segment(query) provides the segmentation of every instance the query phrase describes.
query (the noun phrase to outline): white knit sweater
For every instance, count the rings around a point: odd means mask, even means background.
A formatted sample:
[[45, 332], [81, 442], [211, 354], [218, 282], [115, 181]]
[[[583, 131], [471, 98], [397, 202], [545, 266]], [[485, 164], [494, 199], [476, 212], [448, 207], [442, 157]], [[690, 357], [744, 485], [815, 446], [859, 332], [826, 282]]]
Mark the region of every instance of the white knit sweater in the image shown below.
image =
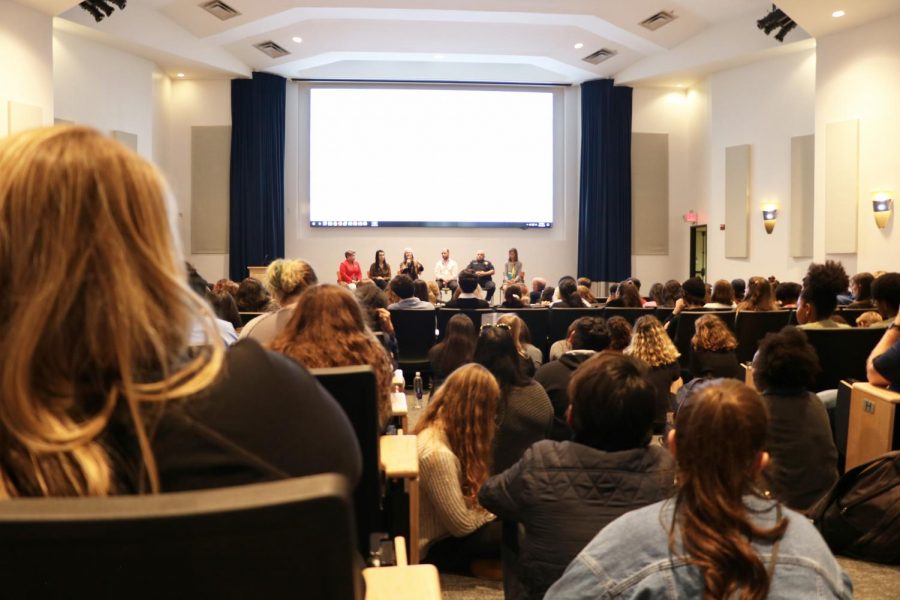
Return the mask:
[[420, 533], [419, 544], [423, 554], [431, 543], [450, 536], [461, 537], [471, 533], [487, 522], [494, 520], [495, 516], [479, 506], [470, 507], [464, 498], [461, 485], [461, 470], [459, 461], [450, 448], [443, 430], [432, 425], [417, 435], [417, 449], [421, 490], [420, 505]]

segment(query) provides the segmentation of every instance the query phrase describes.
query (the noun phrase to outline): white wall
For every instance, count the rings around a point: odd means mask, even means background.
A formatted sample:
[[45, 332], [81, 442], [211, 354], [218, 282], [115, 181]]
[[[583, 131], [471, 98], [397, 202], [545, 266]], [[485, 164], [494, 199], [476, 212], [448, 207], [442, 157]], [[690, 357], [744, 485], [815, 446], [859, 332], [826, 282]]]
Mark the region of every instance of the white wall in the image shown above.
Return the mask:
[[[698, 184], [704, 180], [707, 110], [705, 88], [701, 85], [697, 89], [653, 88], [634, 88], [632, 130], [641, 133], [667, 133], [669, 142], [669, 250], [667, 255], [641, 255], [632, 257], [632, 274], [642, 280], [642, 291], [646, 294], [652, 283], [686, 279], [689, 273], [690, 239], [690, 227], [681, 217], [690, 210], [699, 210], [707, 204]], [[636, 215], [636, 226], [640, 226], [640, 215]]]
[[0, 69], [0, 137], [8, 134], [7, 113], [7, 101], [14, 101], [42, 107], [44, 124], [51, 124], [53, 120], [54, 99], [53, 74], [52, 19], [46, 15], [7, 0], [0, 0], [0, 55], [2, 62]]
[[93, 127], [105, 133], [116, 130], [138, 135], [138, 153], [150, 160], [154, 155], [154, 72], [156, 68], [153, 62], [56, 29], [53, 33], [53, 65], [55, 117]]
[[[800, 281], [811, 259], [794, 259], [790, 255], [791, 137], [815, 133], [816, 54], [814, 50], [806, 50], [715, 74], [709, 79], [710, 109], [709, 144], [709, 204], [701, 213], [708, 221], [708, 280], [740, 278], [774, 275], [781, 281]], [[751, 144], [751, 183], [749, 257], [745, 259], [725, 259], [724, 231], [719, 228], [725, 221], [725, 147]], [[777, 225], [770, 236], [765, 233], [761, 216], [761, 204], [775, 201], [780, 207]]]
[[213, 281], [228, 276], [228, 254], [192, 254], [190, 245], [191, 217], [191, 126], [226, 126], [231, 124], [231, 83], [227, 80], [192, 81], [174, 80], [168, 85], [162, 82], [157, 85], [157, 94], [161, 97], [168, 97], [165, 117], [167, 129], [164, 158], [161, 165], [167, 177], [177, 203], [177, 226], [180, 233], [184, 251], [188, 259], [208, 281]]
[[867, 25], [818, 39], [816, 112], [816, 232], [815, 243], [818, 259], [824, 258], [824, 145], [826, 124], [851, 119], [859, 119], [859, 201], [857, 254], [828, 256], [841, 260], [849, 272], [881, 270], [900, 271], [897, 259], [900, 242], [896, 213], [884, 231], [875, 226], [871, 208], [872, 192], [885, 190], [894, 192], [896, 212], [900, 185], [900, 61], [900, 13]]
[[[285, 250], [287, 256], [305, 259], [313, 265], [321, 281], [334, 281], [345, 250], [354, 249], [365, 269], [372, 262], [376, 249], [383, 249], [394, 270], [400, 261], [404, 247], [411, 247], [426, 268], [425, 275], [431, 279], [434, 264], [440, 257], [441, 248], [450, 247], [451, 255], [462, 267], [474, 258], [475, 250], [483, 249], [499, 271], [505, 261], [509, 247], [517, 247], [527, 277], [542, 276], [554, 284], [564, 274], [576, 275], [578, 217], [580, 88], [567, 89], [564, 94], [565, 115], [563, 148], [564, 164], [561, 199], [556, 206], [554, 227], [548, 230], [424, 228], [403, 228], [327, 230], [308, 226], [308, 164], [305, 158], [305, 142], [308, 138], [308, 119], [307, 96], [299, 92], [297, 84], [289, 84], [287, 110], [285, 210]], [[498, 273], [494, 281], [501, 281]]]

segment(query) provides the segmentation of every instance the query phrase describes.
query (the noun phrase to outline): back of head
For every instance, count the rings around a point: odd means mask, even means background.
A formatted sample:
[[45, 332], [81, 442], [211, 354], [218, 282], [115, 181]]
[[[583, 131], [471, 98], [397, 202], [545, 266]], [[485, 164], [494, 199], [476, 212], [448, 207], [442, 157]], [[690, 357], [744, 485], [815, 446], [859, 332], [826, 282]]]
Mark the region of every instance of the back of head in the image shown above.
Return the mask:
[[608, 350], [622, 352], [628, 347], [631, 341], [632, 333], [632, 328], [629, 322], [624, 318], [620, 316], [614, 316], [606, 320], [606, 324], [610, 340]]
[[521, 290], [516, 286], [508, 286], [504, 293], [505, 305], [509, 308], [523, 307], [524, 305], [521, 299]]
[[741, 310], [751, 310], [764, 311], [776, 309], [775, 300], [771, 284], [766, 278], [758, 276], [752, 276], [749, 281], [745, 300], [740, 305]]
[[892, 272], [883, 274], [874, 281], [872, 287], [872, 297], [874, 301], [884, 303], [888, 311], [888, 316], [896, 315], [900, 306], [900, 273]]
[[632, 334], [630, 345], [625, 349], [625, 353], [640, 359], [647, 363], [651, 367], [658, 367], [674, 363], [680, 355], [662, 325], [656, 317], [651, 315], [646, 315], [637, 319]]
[[385, 293], [378, 287], [374, 285], [359, 285], [354, 292], [354, 293], [368, 319], [368, 325], [374, 330], [380, 330], [380, 321], [377, 317], [376, 309], [387, 309], [389, 304]]
[[560, 280], [558, 287], [560, 297], [565, 305], [572, 307], [581, 307], [585, 305], [577, 289], [577, 284], [574, 278], [567, 277]]
[[227, 278], [223, 278], [218, 280], [213, 287], [213, 292], [218, 292], [223, 290], [228, 292], [232, 297], [236, 298], [237, 292], [240, 286], [235, 282]]
[[[105, 450], [97, 441], [120, 397], [130, 404], [137, 415], [139, 400], [161, 401], [194, 393], [209, 385], [218, 373], [223, 351], [218, 344], [209, 345], [196, 359], [187, 360], [190, 328], [199, 313], [208, 339], [219, 339], [209, 306], [189, 288], [168, 210], [163, 182], [156, 170], [132, 151], [88, 128], [69, 126], [27, 131], [0, 142], [0, 262], [4, 285], [0, 315], [0, 343], [9, 350], [0, 363], [0, 433], [3, 468], [0, 495], [104, 495], [115, 489], [115, 476]], [[155, 464], [141, 423], [134, 423], [152, 489], [157, 489]]]
[[516, 343], [519, 350], [523, 344], [529, 343], [530, 335], [527, 326], [522, 319], [515, 314], [509, 313], [505, 313], [497, 320], [497, 325], [507, 326], [510, 330]]
[[571, 346], [573, 350], [586, 350], [601, 351], [606, 349], [610, 343], [610, 337], [606, 322], [602, 317], [582, 317], [575, 320], [571, 340]]
[[548, 302], [552, 301], [555, 291], [556, 291], [554, 286], [548, 286], [545, 286], [541, 294], [541, 299], [540, 297], [541, 302]]
[[863, 272], [855, 275], [850, 279], [851, 283], [857, 287], [857, 293], [854, 299], [857, 301], [871, 300], [872, 296], [872, 285], [875, 279], [871, 273]]
[[744, 504], [744, 496], [754, 492], [757, 477], [762, 466], [762, 454], [766, 438], [768, 418], [765, 406], [756, 392], [739, 381], [726, 379], [702, 387], [678, 413], [674, 441], [678, 473], [675, 516], [670, 533], [670, 547], [674, 549], [676, 539], [680, 537], [684, 551], [702, 572], [706, 586], [706, 597], [724, 598], [741, 589], [741, 598], [766, 598], [769, 587], [769, 578], [764, 564], [748, 540], [773, 541], [781, 537], [787, 526], [787, 519], [781, 519], [770, 529], [763, 529], [753, 523]]
[[770, 333], [760, 342], [758, 351], [754, 358], [753, 367], [754, 384], [760, 391], [777, 390], [783, 393], [796, 393], [804, 390], [814, 382], [816, 376], [821, 370], [815, 349], [808, 343], [805, 332], [789, 325], [777, 333]]
[[618, 353], [602, 352], [592, 357], [576, 369], [569, 383], [568, 390], [572, 412], [572, 425], [576, 442], [610, 452], [646, 447], [651, 438], [657, 391], [647, 378], [647, 367], [642, 361]]
[[665, 304], [664, 293], [664, 288], [663, 284], [657, 282], [652, 285], [649, 291], [648, 295], [651, 301], [656, 302], [658, 306], [662, 306]]
[[512, 331], [502, 327], [490, 327], [482, 330], [477, 341], [473, 361], [487, 368], [495, 377], [504, 395], [513, 387], [526, 385], [529, 381], [523, 370]]
[[642, 306], [641, 299], [638, 289], [631, 280], [621, 283], [618, 289], [618, 297], [623, 300], [623, 304], [625, 307], [638, 308]]
[[577, 288], [578, 293], [584, 301], [590, 304], [596, 303], [596, 299], [593, 295], [590, 290], [587, 286], [579, 285]]
[[663, 306], [674, 306], [677, 300], [683, 297], [683, 292], [681, 284], [675, 280], [669, 280], [664, 285], [663, 297], [664, 299]]
[[460, 272], [458, 279], [458, 284], [462, 292], [470, 294], [475, 292], [478, 284], [477, 276], [475, 275], [475, 271], [471, 269], [465, 269]]
[[266, 273], [265, 285], [276, 301], [283, 304], [286, 299], [296, 296], [311, 285], [315, 285], [318, 281], [316, 274], [312, 267], [304, 261], [299, 259], [277, 259], [269, 264]]
[[584, 286], [588, 288], [590, 288], [592, 283], [591, 279], [587, 277], [579, 277], [577, 280], [577, 285], [580, 286]]
[[789, 305], [795, 305], [799, 297], [801, 290], [801, 284], [794, 282], [780, 282], [775, 290], [775, 298], [782, 306]]
[[416, 279], [418, 280], [413, 281], [414, 293], [413, 295], [420, 300], [424, 302], [429, 302], [429, 291], [427, 282], [421, 279]]
[[456, 314], [449, 319], [444, 339], [439, 345], [442, 349], [439, 368], [445, 375], [460, 366], [473, 360], [477, 337], [476, 331], [472, 321], [466, 314]]
[[692, 348], [696, 350], [702, 350], [714, 352], [727, 352], [735, 350], [737, 346], [735, 337], [723, 321], [716, 314], [705, 314], [695, 321], [695, 333], [691, 341]]
[[254, 278], [248, 277], [241, 282], [237, 293], [236, 300], [239, 310], [246, 312], [259, 312], [264, 311], [269, 302], [269, 296], [262, 283]]
[[736, 300], [740, 301], [744, 298], [746, 290], [746, 284], [745, 280], [740, 278], [736, 278], [731, 281], [731, 284], [734, 291]]
[[695, 277], [683, 281], [682, 286], [683, 298], [686, 305], [691, 306], [702, 306], [706, 301], [706, 288], [704, 282]]
[[354, 294], [345, 287], [329, 284], [320, 284], [309, 287], [300, 295], [293, 315], [285, 328], [272, 343], [273, 349], [300, 359], [319, 357], [307, 367], [336, 366], [331, 359], [339, 357], [344, 350], [347, 343], [355, 344], [371, 335], [368, 331], [361, 307]]
[[837, 296], [847, 290], [849, 285], [849, 278], [840, 262], [828, 260], [824, 263], [811, 263], [803, 280], [803, 284], [800, 296], [802, 302], [814, 306], [816, 311], [816, 317], [820, 320], [826, 319], [832, 315], [837, 305]]
[[711, 297], [711, 302], [731, 306], [734, 302], [734, 291], [730, 282], [721, 278], [714, 285]]
[[413, 297], [415, 292], [415, 289], [413, 281], [408, 275], [400, 274], [393, 278], [390, 283], [390, 289], [401, 299], [407, 299]]
[[242, 323], [238, 309], [235, 300], [226, 290], [223, 289], [217, 292], [213, 291], [207, 292], [206, 297], [218, 318], [228, 322], [236, 329], [241, 327]]

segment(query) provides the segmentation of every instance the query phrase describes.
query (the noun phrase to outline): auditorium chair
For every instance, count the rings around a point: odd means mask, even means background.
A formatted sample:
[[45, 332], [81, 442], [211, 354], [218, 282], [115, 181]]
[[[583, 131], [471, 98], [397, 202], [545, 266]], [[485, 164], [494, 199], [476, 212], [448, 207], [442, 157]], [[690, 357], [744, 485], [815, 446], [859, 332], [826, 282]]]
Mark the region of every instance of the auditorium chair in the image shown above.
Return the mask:
[[758, 347], [759, 341], [764, 338], [767, 333], [777, 332], [787, 325], [790, 317], [790, 311], [784, 310], [774, 311], [740, 311], [735, 318], [734, 331], [737, 342], [737, 360], [742, 363], [751, 361]]
[[398, 346], [398, 361], [407, 381], [412, 381], [415, 372], [420, 371], [425, 378], [431, 371], [428, 353], [435, 343], [436, 311], [426, 310], [395, 309], [390, 311], [393, 326]]
[[240, 312], [239, 314], [241, 321], [241, 327], [246, 326], [248, 322], [257, 317], [266, 313], [258, 312]]
[[605, 308], [587, 308], [551, 307], [548, 311], [548, 343], [552, 345], [555, 342], [566, 338], [568, 328], [570, 324], [579, 318], [584, 317], [603, 317]]
[[515, 314], [520, 317], [527, 327], [531, 342], [534, 346], [541, 350], [546, 360], [548, 349], [547, 337], [548, 327], [548, 309], [543, 307], [538, 308], [526, 308], [516, 309], [498, 308], [495, 312], [502, 313], [510, 313]]
[[619, 316], [624, 318], [633, 326], [638, 318], [647, 315], [655, 315], [657, 309], [653, 308], [644, 308], [640, 307], [636, 308], [632, 307], [604, 307], [603, 318], [608, 319], [615, 316]]
[[830, 389], [836, 389], [841, 379], [866, 380], [866, 361], [869, 355], [884, 333], [884, 329], [858, 328], [836, 328], [832, 329], [808, 329], [804, 330], [809, 342], [815, 349], [819, 359], [821, 370], [811, 390], [815, 392]]
[[654, 314], [661, 323], [664, 323], [671, 317], [675, 307], [666, 306], [668, 307], [657, 307]]
[[897, 407], [900, 402], [900, 394], [878, 386], [862, 382], [853, 383], [849, 412], [846, 454], [846, 469], [848, 470], [892, 451], [900, 449], [900, 429], [897, 422]]
[[300, 597], [336, 600], [358, 600], [363, 597], [348, 480], [339, 474], [321, 474], [301, 478], [209, 490], [152, 495], [81, 498], [18, 498], [0, 503], [0, 573], [5, 598], [173, 598], [269, 598]]

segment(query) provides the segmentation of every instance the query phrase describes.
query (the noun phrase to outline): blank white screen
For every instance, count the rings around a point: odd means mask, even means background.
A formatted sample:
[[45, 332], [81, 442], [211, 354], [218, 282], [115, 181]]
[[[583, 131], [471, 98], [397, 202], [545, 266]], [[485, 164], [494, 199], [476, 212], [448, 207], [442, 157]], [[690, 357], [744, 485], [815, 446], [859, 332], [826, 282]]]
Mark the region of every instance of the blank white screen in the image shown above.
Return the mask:
[[550, 223], [553, 219], [553, 91], [502, 91], [443, 89], [410, 89], [312, 88], [310, 94], [310, 221], [366, 221], [438, 224], [479, 223]]

